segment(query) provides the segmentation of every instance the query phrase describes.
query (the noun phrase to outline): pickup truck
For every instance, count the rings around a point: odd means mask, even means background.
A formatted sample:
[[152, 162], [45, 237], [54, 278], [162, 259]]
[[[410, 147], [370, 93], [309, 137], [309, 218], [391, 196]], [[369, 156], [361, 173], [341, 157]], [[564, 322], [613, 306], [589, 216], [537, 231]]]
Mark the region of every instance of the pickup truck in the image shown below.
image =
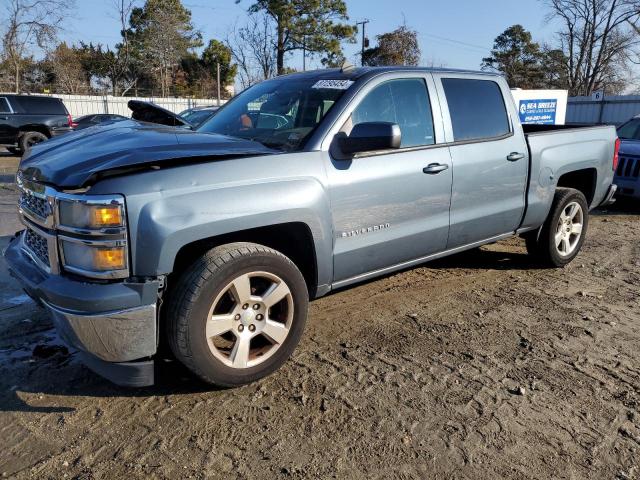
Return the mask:
[[16, 154], [24, 152], [34, 145], [53, 137], [73, 131], [74, 125], [72, 118], [61, 99], [53, 97], [29, 95], [0, 94], [0, 145], [5, 145], [10, 152]]
[[303, 335], [309, 300], [366, 280], [516, 235], [524, 236], [531, 257], [552, 267], [563, 267], [578, 255], [586, 236], [590, 209], [612, 202], [618, 143], [614, 127], [522, 126], [508, 86], [503, 77], [481, 72], [399, 67], [347, 68], [284, 75], [247, 88], [195, 130], [129, 120], [83, 130], [34, 147], [22, 161], [16, 178], [21, 194], [18, 207], [25, 229], [17, 233], [4, 253], [10, 270], [27, 292], [48, 310], [62, 338], [76, 349], [89, 367], [117, 384], [135, 386], [154, 382], [154, 359], [165, 349], [204, 381], [221, 386], [245, 385], [272, 373], [287, 360]]
[[640, 200], [640, 116], [636, 116], [621, 125], [617, 130], [621, 143], [619, 154], [620, 159], [615, 174], [614, 183], [617, 187], [616, 196]]

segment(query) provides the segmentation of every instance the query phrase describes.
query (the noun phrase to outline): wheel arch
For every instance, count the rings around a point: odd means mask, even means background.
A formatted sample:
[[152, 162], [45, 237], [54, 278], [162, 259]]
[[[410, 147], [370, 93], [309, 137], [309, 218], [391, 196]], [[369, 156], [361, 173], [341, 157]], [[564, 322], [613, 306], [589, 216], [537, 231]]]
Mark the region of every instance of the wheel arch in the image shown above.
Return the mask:
[[587, 168], [563, 173], [558, 179], [557, 188], [571, 188], [582, 192], [587, 200], [587, 203], [590, 207], [594, 201], [597, 185], [598, 172], [596, 168]]
[[36, 132], [41, 133], [47, 137], [47, 138], [51, 138], [51, 133], [48, 127], [44, 125], [40, 124], [28, 124], [20, 127], [18, 133], [19, 137], [28, 132]]
[[176, 278], [199, 257], [212, 248], [230, 243], [241, 242], [254, 243], [272, 248], [280, 252], [292, 260], [304, 276], [311, 299], [317, 295], [319, 282], [318, 275], [318, 264], [315, 241], [310, 227], [305, 222], [287, 222], [250, 228], [221, 234], [196, 240], [184, 245], [178, 250], [173, 263], [172, 272], [169, 276], [169, 284], [172, 278]]

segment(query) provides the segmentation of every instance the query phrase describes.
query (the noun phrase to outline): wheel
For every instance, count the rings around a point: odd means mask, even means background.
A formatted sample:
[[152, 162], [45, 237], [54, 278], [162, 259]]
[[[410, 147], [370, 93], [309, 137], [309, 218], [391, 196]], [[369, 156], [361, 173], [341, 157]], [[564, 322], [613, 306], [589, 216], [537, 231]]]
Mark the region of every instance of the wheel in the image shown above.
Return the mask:
[[589, 217], [587, 201], [583, 193], [575, 189], [559, 188], [556, 192], [549, 215], [541, 229], [524, 235], [528, 253], [537, 257], [543, 262], [555, 267], [562, 267], [569, 263], [577, 256], [583, 245], [587, 231]]
[[19, 141], [21, 152], [25, 153], [33, 146], [44, 141], [49, 138], [41, 132], [34, 131], [30, 131], [22, 134]]
[[267, 247], [251, 243], [234, 243], [212, 249], [200, 258], [181, 275], [170, 297], [167, 313], [167, 331], [169, 344], [175, 356], [188, 368], [206, 382], [220, 386], [229, 387], [250, 383], [266, 376], [280, 367], [289, 357], [299, 342], [305, 326], [308, 306], [308, 291], [304, 278], [294, 263], [281, 253]]

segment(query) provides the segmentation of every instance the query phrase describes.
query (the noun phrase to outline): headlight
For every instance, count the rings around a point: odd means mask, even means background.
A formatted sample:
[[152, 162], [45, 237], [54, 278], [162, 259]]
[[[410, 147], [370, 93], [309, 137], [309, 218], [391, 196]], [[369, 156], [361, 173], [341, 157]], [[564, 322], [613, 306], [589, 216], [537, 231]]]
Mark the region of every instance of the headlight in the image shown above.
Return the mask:
[[122, 241], [111, 242], [107, 241], [86, 241], [68, 238], [69, 237], [60, 237], [60, 241], [64, 266], [66, 270], [88, 276], [92, 276], [108, 278], [119, 278], [123, 276], [127, 276], [127, 258], [128, 254], [126, 246], [126, 242]]
[[59, 203], [59, 221], [61, 226], [82, 229], [98, 229], [118, 227], [124, 227], [125, 223], [124, 218], [123, 205], [118, 203], [112, 204], [99, 204], [78, 202], [62, 200]]
[[67, 195], [57, 200], [57, 227], [60, 232], [58, 236], [62, 265], [64, 270], [91, 278], [106, 279], [125, 278], [129, 276], [126, 219], [125, 205], [123, 196], [99, 196]]

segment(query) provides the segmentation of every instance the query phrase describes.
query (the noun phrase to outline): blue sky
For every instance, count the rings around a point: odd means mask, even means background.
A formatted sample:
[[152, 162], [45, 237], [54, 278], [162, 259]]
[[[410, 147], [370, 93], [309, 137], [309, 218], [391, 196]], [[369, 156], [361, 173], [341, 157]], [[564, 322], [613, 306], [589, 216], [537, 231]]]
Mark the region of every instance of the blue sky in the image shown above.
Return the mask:
[[[487, 55], [495, 37], [510, 25], [519, 23], [532, 32], [534, 39], [540, 42], [553, 42], [557, 26], [546, 21], [547, 9], [540, 0], [452, 0], [448, 1], [424, 0], [346, 0], [351, 21], [371, 20], [367, 27], [367, 35], [374, 44], [374, 35], [392, 30], [405, 22], [407, 26], [418, 31], [423, 63], [443, 64], [449, 67], [478, 69], [483, 56]], [[62, 38], [72, 43], [81, 41], [114, 45], [119, 39], [119, 29], [111, 0], [78, 0], [75, 18], [70, 18]], [[222, 39], [245, 13], [252, 0], [244, 0], [237, 6], [233, 0], [183, 0], [184, 4], [192, 10], [194, 24], [203, 34], [205, 41], [211, 38]], [[360, 35], [356, 45], [345, 45], [345, 52], [352, 63], [357, 63], [360, 44]], [[300, 69], [302, 65], [300, 54], [288, 60], [288, 65]], [[320, 62], [312, 60], [309, 65], [318, 67]]]

